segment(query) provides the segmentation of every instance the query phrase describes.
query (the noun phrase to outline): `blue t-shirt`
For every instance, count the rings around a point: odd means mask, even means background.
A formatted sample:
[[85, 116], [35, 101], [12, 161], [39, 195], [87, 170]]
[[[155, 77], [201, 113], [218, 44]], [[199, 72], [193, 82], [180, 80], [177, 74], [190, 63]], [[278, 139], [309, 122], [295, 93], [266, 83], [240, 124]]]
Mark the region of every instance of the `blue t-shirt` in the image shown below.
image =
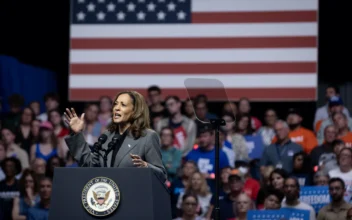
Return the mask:
[[[197, 149], [195, 149], [189, 152], [189, 153], [185, 158], [186, 161], [192, 160], [196, 163], [201, 173], [215, 174], [215, 146], [212, 150], [208, 151], [205, 151], [200, 147]], [[221, 150], [220, 149], [219, 156], [219, 163], [220, 169], [230, 165], [227, 157], [225, 153]]]

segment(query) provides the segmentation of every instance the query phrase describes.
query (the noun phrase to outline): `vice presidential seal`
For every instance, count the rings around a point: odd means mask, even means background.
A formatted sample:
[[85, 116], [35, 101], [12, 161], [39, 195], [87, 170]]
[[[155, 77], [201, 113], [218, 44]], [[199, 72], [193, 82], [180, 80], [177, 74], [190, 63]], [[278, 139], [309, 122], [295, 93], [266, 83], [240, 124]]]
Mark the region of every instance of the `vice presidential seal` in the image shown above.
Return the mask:
[[104, 177], [96, 177], [88, 182], [85, 186], [82, 192], [82, 202], [84, 207], [90, 215], [99, 216], [105, 216], [109, 215], [114, 212], [117, 208], [119, 204], [120, 200], [120, 192], [118, 187], [116, 183], [112, 180], [108, 178]]

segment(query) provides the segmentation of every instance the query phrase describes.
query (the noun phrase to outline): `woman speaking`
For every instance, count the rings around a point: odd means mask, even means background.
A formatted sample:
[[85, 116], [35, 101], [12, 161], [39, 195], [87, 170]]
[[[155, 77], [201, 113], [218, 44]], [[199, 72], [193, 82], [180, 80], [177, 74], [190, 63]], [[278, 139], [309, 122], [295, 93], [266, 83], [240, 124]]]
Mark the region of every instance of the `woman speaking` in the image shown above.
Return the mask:
[[[112, 123], [107, 127], [107, 131], [100, 137], [101, 148], [92, 152], [90, 147], [86, 142], [82, 133], [84, 126], [84, 112], [79, 118], [74, 109], [66, 109], [65, 115], [66, 121], [72, 131], [71, 135], [65, 138], [66, 143], [69, 149], [71, 154], [79, 164], [80, 166], [97, 167], [101, 167], [105, 166], [110, 167], [136, 167], [149, 168], [153, 169], [162, 182], [165, 182], [167, 175], [161, 159], [160, 140], [156, 132], [150, 129], [149, 110], [147, 105], [142, 95], [134, 91], [126, 91], [118, 94], [115, 99], [113, 105]], [[106, 151], [108, 153], [105, 158], [101, 157]], [[112, 148], [111, 143], [114, 143]], [[109, 148], [111, 151], [107, 151]]]

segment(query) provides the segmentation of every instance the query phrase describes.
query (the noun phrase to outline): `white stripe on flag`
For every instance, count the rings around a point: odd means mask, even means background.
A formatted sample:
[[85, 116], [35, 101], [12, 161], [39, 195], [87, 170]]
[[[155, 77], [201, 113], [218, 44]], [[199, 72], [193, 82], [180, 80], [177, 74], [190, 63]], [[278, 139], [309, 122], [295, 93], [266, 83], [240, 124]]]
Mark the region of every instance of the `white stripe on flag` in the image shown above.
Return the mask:
[[[214, 74], [206, 74], [201, 76], [197, 75], [171, 74], [173, 75], [135, 75], [131, 74], [121, 75], [106, 75], [98, 73], [95, 75], [70, 75], [70, 88], [146, 88], [153, 84], [160, 85], [164, 88], [185, 88], [184, 80], [188, 78], [197, 78], [206, 79], [204, 78], [214, 79]], [[222, 82], [226, 88], [315, 88], [317, 83], [317, 74], [282, 74], [236, 74], [232, 75], [226, 74], [217, 74], [216, 79]], [[202, 84], [197, 86], [202, 87]]]
[[149, 63], [239, 63], [262, 62], [287, 62], [304, 61], [308, 62], [313, 61], [317, 61], [317, 48], [284, 48], [280, 49], [186, 49], [164, 50], [102, 50], [81, 50], [79, 49], [71, 50], [70, 57], [70, 63]]
[[318, 27], [316, 22], [301, 22], [297, 23], [294, 22], [290, 23], [262, 23], [240, 24], [183, 24], [171, 25], [167, 24], [163, 25], [97, 25], [71, 25], [71, 38], [172, 38], [185, 37], [189, 38], [194, 37], [244, 37], [287, 36], [293, 37], [294, 36], [317, 36], [317, 29]]
[[260, 0], [240, 0], [242, 1], [227, 0], [221, 1], [221, 3], [217, 0], [192, 0], [192, 12], [220, 12], [239, 11], [237, 12], [245, 11], [249, 11], [253, 12], [254, 11], [258, 12], [273, 11], [292, 11], [297, 10], [301, 11], [310, 10], [318, 10], [318, 0], [264, 0], [266, 1]]

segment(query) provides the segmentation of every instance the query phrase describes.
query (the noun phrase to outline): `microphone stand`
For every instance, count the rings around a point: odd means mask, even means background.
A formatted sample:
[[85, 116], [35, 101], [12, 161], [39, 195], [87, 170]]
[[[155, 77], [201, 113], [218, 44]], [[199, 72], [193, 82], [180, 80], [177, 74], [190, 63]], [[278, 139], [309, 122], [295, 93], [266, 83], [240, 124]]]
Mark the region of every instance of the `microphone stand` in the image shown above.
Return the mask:
[[114, 137], [110, 143], [108, 145], [108, 149], [102, 149], [100, 150], [104, 151], [104, 156], [102, 156], [104, 161], [104, 167], [107, 167], [107, 157], [109, 153], [113, 150], [114, 146], [116, 146], [118, 140], [119, 139]]
[[210, 122], [212, 126], [215, 130], [215, 176], [215, 220], [219, 220], [220, 218], [219, 198], [220, 182], [220, 170], [219, 163], [220, 141], [219, 134], [220, 126], [222, 126], [226, 125], [226, 121], [225, 123], [224, 119], [219, 118], [221, 119], [215, 118], [217, 119], [210, 119]]

